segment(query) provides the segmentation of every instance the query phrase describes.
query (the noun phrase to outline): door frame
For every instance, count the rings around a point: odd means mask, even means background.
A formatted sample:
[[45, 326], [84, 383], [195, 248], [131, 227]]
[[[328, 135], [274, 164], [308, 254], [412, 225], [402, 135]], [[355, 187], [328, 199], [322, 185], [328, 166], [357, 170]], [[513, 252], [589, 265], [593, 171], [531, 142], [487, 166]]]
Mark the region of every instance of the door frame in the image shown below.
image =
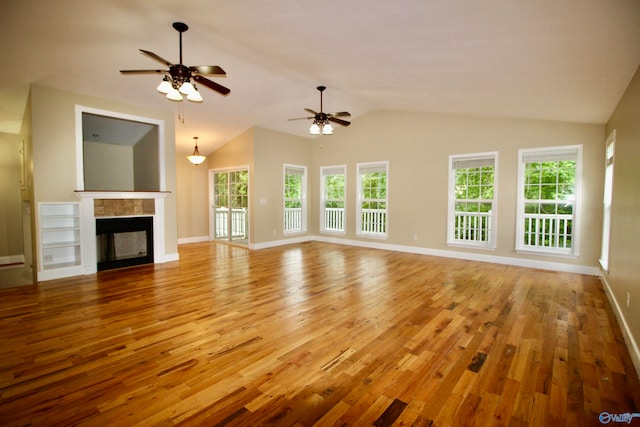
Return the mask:
[[[237, 166], [211, 169], [208, 170], [208, 183], [209, 205], [208, 213], [209, 235], [209, 240], [223, 243], [234, 244], [245, 247], [248, 247], [250, 242], [251, 206], [251, 172], [248, 165], [241, 165]], [[246, 244], [235, 241], [231, 238], [231, 233], [227, 240], [215, 239], [215, 221], [214, 202], [215, 200], [213, 180], [215, 174], [224, 172], [229, 173], [237, 171], [242, 171], [246, 170], [248, 175], [247, 185], [248, 185], [247, 207], [249, 218], [249, 223], [247, 226], [247, 235]]]

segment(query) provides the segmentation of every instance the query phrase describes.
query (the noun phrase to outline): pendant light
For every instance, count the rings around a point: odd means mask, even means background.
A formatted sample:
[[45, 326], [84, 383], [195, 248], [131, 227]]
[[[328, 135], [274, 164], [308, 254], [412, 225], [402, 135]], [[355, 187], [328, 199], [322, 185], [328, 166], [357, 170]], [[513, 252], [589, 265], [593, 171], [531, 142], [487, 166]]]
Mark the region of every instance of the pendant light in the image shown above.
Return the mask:
[[198, 148], [197, 141], [199, 137], [195, 136], [196, 137], [193, 137], [195, 141], [195, 148], [193, 154], [189, 156], [187, 156], [187, 158], [192, 164], [197, 165], [201, 164], [202, 163], [206, 160], [206, 156], [200, 155]]

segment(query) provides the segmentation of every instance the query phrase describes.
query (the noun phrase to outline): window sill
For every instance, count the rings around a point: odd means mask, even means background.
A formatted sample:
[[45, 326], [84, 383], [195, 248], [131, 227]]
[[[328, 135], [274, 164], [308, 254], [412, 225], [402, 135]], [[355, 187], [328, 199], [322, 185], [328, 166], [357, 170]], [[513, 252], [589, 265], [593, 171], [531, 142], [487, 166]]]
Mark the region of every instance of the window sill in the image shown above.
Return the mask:
[[369, 238], [379, 240], [387, 240], [389, 235], [385, 234], [381, 234], [361, 233], [357, 233], [356, 236], [358, 237], [365, 238]]
[[320, 230], [321, 235], [322, 234], [333, 235], [346, 235], [346, 231], [342, 231], [324, 230]]
[[308, 232], [305, 230], [294, 230], [290, 231], [285, 231], [284, 230], [283, 235], [287, 236], [288, 235], [296, 235], [305, 234]]
[[579, 254], [575, 253], [557, 252], [538, 250], [528, 249], [516, 248], [516, 252], [522, 254], [527, 255], [548, 256], [553, 257], [570, 259], [574, 259], [578, 258]]
[[484, 250], [495, 251], [496, 248], [495, 245], [475, 244], [466, 243], [460, 242], [447, 242], [447, 246], [452, 247], [468, 249], [477, 249]]

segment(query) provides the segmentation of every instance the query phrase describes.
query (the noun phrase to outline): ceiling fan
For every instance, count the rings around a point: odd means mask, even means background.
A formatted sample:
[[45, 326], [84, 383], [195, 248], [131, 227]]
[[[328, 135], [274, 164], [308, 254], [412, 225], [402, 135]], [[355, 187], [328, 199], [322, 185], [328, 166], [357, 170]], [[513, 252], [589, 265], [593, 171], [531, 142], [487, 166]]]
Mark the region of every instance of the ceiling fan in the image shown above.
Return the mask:
[[325, 86], [318, 86], [317, 89], [320, 93], [320, 113], [308, 108], [304, 109], [313, 116], [288, 119], [293, 120], [314, 119], [310, 129], [310, 133], [315, 135], [324, 134], [331, 134], [334, 132], [330, 122], [337, 123], [344, 126], [349, 126], [350, 122], [337, 117], [350, 117], [350, 113], [346, 112], [347, 111], [332, 113], [323, 113], [323, 93], [326, 88]]
[[168, 99], [175, 101], [182, 101], [182, 95], [186, 95], [188, 100], [196, 102], [201, 102], [202, 98], [191, 80], [207, 87], [223, 95], [230, 94], [230, 89], [208, 79], [202, 75], [213, 75], [223, 77], [227, 76], [225, 72], [220, 66], [187, 66], [182, 64], [182, 33], [188, 30], [188, 26], [181, 22], [175, 22], [172, 27], [179, 32], [179, 63], [174, 64], [152, 52], [143, 49], [139, 49], [141, 53], [158, 62], [169, 67], [168, 70], [153, 69], [143, 70], [119, 70], [123, 74], [164, 74], [163, 80], [158, 87], [159, 91], [166, 94]]

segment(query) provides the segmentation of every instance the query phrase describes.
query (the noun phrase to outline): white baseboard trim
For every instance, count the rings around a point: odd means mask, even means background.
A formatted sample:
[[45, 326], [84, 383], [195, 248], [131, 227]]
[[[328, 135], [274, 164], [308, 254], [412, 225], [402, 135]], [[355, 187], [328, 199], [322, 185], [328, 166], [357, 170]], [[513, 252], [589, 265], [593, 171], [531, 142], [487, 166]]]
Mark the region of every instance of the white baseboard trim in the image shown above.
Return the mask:
[[367, 247], [387, 250], [405, 252], [441, 257], [462, 259], [466, 260], [509, 265], [531, 268], [591, 275], [598, 275], [599, 271], [598, 267], [560, 263], [510, 257], [455, 251], [434, 249], [401, 245], [397, 245], [375, 242], [339, 239], [323, 236], [314, 236], [311, 240], [363, 247]]
[[640, 349], [631, 331], [620, 306], [606, 278], [603, 274], [600, 274], [600, 278], [605, 292], [608, 298], [621, 329], [622, 334], [629, 352], [637, 374], [640, 378]]
[[207, 236], [196, 236], [198, 237], [179, 238], [178, 241], [178, 245], [183, 244], [196, 243], [209, 241], [209, 237]]
[[310, 236], [304, 235], [306, 236], [300, 236], [291, 238], [260, 243], [249, 244], [249, 248], [257, 250], [259, 249], [263, 249], [281, 246], [292, 244], [301, 243], [309, 241], [316, 240], [314, 236]]
[[179, 254], [177, 253], [172, 253], [168, 254], [164, 254], [164, 256], [160, 259], [154, 262], [159, 263], [164, 263], [168, 262], [177, 261], [179, 260]]
[[[530, 268], [598, 276], [600, 269], [596, 266], [590, 266], [570, 264], [558, 262], [540, 261], [527, 259], [448, 250], [443, 250], [403, 245], [388, 244], [377, 241], [367, 241], [344, 239], [327, 236], [305, 235], [260, 243], [252, 243], [248, 244], [249, 249], [256, 250], [312, 241], [318, 241], [352, 246], [363, 247], [419, 254], [426, 255], [467, 260], [525, 267]], [[196, 238], [179, 239], [179, 244], [206, 241], [207, 238], [194, 237]]]
[[22, 255], [17, 255], [1, 256], [0, 259], [0, 267], [4, 265], [13, 264], [25, 263], [25, 259], [24, 255], [20, 254]]

